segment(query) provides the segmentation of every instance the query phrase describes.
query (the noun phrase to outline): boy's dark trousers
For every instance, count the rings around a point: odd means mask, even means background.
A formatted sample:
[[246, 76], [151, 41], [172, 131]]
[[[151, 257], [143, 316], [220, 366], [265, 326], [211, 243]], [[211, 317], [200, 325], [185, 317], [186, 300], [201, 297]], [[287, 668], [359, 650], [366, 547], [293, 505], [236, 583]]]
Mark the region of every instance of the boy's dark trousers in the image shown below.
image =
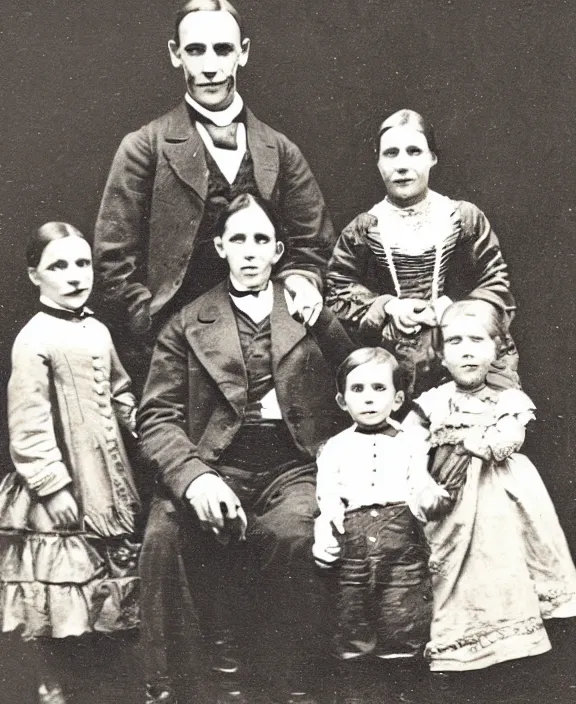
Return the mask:
[[346, 516], [341, 560], [338, 564], [335, 589], [338, 622], [335, 643], [337, 655], [346, 659], [370, 653], [380, 657], [403, 655], [409, 656], [419, 654], [428, 640], [432, 606], [430, 586], [427, 573], [427, 555], [421, 530], [406, 504], [401, 502], [382, 505], [375, 505], [350, 511]]

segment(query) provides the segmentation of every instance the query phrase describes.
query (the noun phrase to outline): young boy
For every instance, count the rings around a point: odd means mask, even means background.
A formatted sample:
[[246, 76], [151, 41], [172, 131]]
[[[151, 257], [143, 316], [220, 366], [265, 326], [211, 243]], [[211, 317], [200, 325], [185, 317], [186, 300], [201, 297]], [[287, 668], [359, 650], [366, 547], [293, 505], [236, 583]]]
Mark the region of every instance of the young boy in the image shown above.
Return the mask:
[[317, 495], [320, 513], [316, 520], [313, 553], [318, 566], [337, 568], [337, 623], [335, 649], [340, 659], [347, 660], [370, 654], [383, 658], [410, 658], [420, 653], [428, 639], [432, 605], [427, 570], [427, 554], [415, 516], [424, 519], [424, 513], [443, 493], [427, 473], [427, 446], [420, 435], [405, 431], [389, 416], [404, 404], [402, 374], [394, 356], [381, 348], [364, 348], [355, 351], [343, 362], [337, 373], [337, 404], [351, 416], [355, 424], [327, 441], [318, 456]]
[[[158, 474], [158, 499], [152, 509], [142, 555], [144, 643], [153, 650], [161, 635], [145, 623], [155, 604], [154, 578], [162, 564], [161, 547], [154, 540], [155, 524], [174, 512], [186, 575], [196, 607], [200, 631], [222, 654], [212, 669], [235, 677], [221, 680], [217, 702], [244, 702], [235, 647], [240, 632], [246, 628], [263, 671], [274, 679], [277, 702], [312, 702], [302, 678], [325, 620], [321, 589], [310, 559], [316, 503], [314, 458], [319, 445], [345, 425], [345, 417], [332, 405], [333, 372], [353, 347], [339, 323], [326, 308], [310, 329], [291, 317], [291, 299], [280, 284], [271, 281], [272, 270], [285, 251], [281, 230], [268, 206], [253, 196], [240, 195], [224, 211], [216, 227], [215, 247], [230, 269], [230, 278], [177, 313], [158, 338], [142, 403], [139, 426], [145, 456], [155, 464]], [[246, 592], [257, 602], [257, 615], [247, 613]], [[150, 701], [174, 701], [160, 698], [162, 692], [151, 687]], [[149, 681], [160, 674], [149, 662]], [[163, 595], [162, 608], [170, 609], [169, 598]], [[163, 690], [169, 692], [168, 679]]]

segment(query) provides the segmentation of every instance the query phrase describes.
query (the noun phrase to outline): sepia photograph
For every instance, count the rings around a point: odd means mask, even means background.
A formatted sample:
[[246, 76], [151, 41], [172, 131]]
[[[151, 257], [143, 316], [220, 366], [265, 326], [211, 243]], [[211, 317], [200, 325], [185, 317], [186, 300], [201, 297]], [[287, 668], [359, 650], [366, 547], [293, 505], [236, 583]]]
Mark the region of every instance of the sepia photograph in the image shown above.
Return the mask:
[[576, 4], [567, 0], [134, 0], [96, 3], [4, 1], [0, 29], [1, 73], [0, 324], [0, 704], [576, 704], [576, 385], [576, 136]]

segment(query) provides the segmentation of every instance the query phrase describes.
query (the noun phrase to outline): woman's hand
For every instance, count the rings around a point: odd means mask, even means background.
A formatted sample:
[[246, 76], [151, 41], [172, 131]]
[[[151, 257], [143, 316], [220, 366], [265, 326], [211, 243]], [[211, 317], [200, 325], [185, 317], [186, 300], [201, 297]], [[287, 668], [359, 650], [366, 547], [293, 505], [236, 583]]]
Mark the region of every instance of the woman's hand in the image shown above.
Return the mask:
[[412, 335], [418, 333], [421, 329], [423, 325], [431, 327], [436, 326], [438, 322], [433, 308], [427, 301], [411, 298], [391, 298], [385, 306], [385, 313], [391, 317], [396, 328], [401, 332], [408, 335]]
[[65, 487], [44, 498], [44, 505], [49, 516], [57, 528], [70, 528], [78, 524], [79, 513], [77, 504], [71, 492]]

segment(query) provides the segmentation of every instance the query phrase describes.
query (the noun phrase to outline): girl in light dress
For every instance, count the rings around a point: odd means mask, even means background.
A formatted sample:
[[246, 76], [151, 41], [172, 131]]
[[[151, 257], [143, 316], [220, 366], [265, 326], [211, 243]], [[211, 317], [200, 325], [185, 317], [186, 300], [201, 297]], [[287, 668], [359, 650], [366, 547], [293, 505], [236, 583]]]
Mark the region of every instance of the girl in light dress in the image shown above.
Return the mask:
[[443, 672], [475, 670], [510, 660], [544, 653], [551, 648], [543, 620], [576, 616], [576, 571], [552, 502], [536, 469], [527, 457], [519, 453], [525, 437], [525, 426], [534, 416], [534, 405], [525, 393], [516, 388], [503, 389], [490, 383], [489, 371], [501, 353], [507, 332], [504, 318], [493, 305], [477, 300], [465, 300], [450, 305], [441, 318], [442, 361], [453, 380], [424, 393], [414, 401], [415, 408], [404, 421], [406, 428], [418, 425], [428, 430], [431, 445], [443, 453], [444, 461], [432, 467], [433, 477], [451, 497], [425, 510], [430, 520], [424, 527], [431, 551], [430, 564], [435, 602], [430, 638], [426, 651], [431, 670]]
[[[440, 383], [444, 376], [437, 341], [437, 326], [442, 313], [450, 302], [467, 296], [487, 301], [503, 312], [509, 323], [515, 309], [507, 271], [498, 240], [485, 215], [472, 203], [454, 200], [428, 189], [430, 170], [437, 162], [437, 152], [433, 130], [423, 117], [414, 111], [403, 109], [389, 116], [380, 127], [377, 138], [377, 163], [386, 191], [386, 198], [350, 222], [340, 236], [328, 266], [326, 302], [364, 345], [380, 345], [392, 352], [409, 375], [409, 392], [416, 395]], [[515, 372], [517, 357], [511, 339], [506, 337], [506, 350], [489, 373], [504, 386], [517, 385]]]
[[51, 222], [41, 227], [29, 240], [27, 251], [28, 274], [40, 293], [39, 310], [18, 334], [12, 350], [12, 371], [8, 387], [8, 410], [10, 450], [14, 468], [0, 483], [0, 630], [18, 631], [31, 646], [39, 679], [38, 692], [40, 704], [63, 704], [66, 700], [62, 679], [68, 665], [63, 654], [68, 638], [96, 631], [107, 632], [134, 628], [138, 623], [136, 562], [137, 548], [132, 536], [140, 504], [119, 428], [134, 433], [135, 400], [130, 390], [130, 380], [119, 361], [109, 333], [85, 305], [92, 288], [93, 276], [90, 246], [77, 229], [65, 223]]

